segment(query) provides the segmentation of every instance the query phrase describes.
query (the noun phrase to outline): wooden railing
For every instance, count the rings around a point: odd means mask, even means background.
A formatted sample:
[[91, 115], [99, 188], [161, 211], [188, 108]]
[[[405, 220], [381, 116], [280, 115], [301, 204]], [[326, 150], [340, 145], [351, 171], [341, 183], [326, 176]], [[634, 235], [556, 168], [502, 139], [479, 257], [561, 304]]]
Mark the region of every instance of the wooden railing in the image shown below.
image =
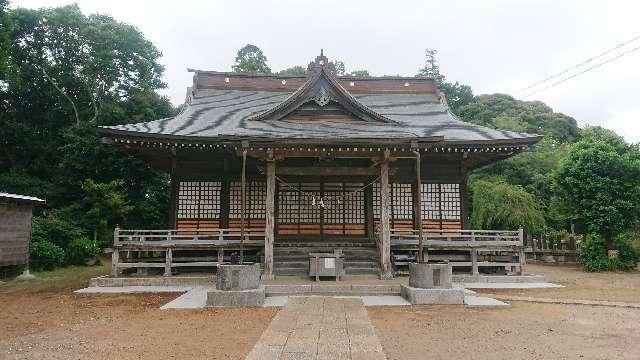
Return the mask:
[[[144, 245], [155, 246], [188, 245], [220, 245], [239, 244], [241, 239], [241, 233], [240, 229], [210, 229], [168, 230], [129, 230], [116, 228], [114, 232], [114, 247], [129, 245], [144, 246]], [[259, 245], [264, 244], [265, 232], [245, 231], [244, 236], [244, 244], [249, 245]]]
[[[457, 260], [450, 260], [453, 267], [470, 267], [473, 275], [479, 275], [478, 267], [502, 267], [509, 268], [516, 267], [519, 273], [523, 273], [526, 262], [524, 252], [524, 238], [523, 229], [513, 231], [493, 230], [426, 230], [423, 234], [423, 247], [428, 250], [447, 250], [456, 251], [467, 259]], [[415, 260], [414, 255], [409, 255], [418, 249], [418, 231], [410, 229], [391, 229], [391, 248], [399, 254], [394, 254], [394, 265], [405, 265]], [[495, 260], [499, 258], [503, 260]]]
[[[522, 229], [514, 231], [492, 230], [428, 230], [423, 233], [424, 244], [430, 246], [436, 245], [449, 246], [457, 246], [482, 247], [495, 245], [500, 246], [523, 246], [523, 231]], [[391, 229], [391, 245], [418, 245], [418, 230], [396, 229]]]
[[[114, 232], [114, 246], [112, 256], [112, 276], [117, 277], [122, 269], [133, 268], [141, 269], [164, 268], [164, 276], [170, 276], [174, 267], [213, 267], [224, 263], [226, 250], [237, 250], [241, 241], [241, 229], [204, 229], [172, 230], [129, 230], [116, 228]], [[180, 250], [194, 250], [217, 251], [217, 259], [213, 260], [198, 261], [174, 259], [173, 252]], [[248, 230], [244, 232], [243, 246], [255, 249], [264, 246], [265, 235], [263, 231]], [[141, 259], [139, 255], [151, 252], [164, 252], [164, 258]], [[121, 262], [120, 253], [137, 253], [138, 257]]]

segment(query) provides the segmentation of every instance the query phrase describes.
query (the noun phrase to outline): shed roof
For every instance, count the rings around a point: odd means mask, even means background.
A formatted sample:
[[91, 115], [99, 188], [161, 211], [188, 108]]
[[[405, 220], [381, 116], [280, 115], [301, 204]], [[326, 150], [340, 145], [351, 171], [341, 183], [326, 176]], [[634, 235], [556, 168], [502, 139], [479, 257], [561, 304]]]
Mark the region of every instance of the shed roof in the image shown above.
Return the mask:
[[0, 199], [7, 200], [18, 201], [20, 202], [43, 203], [46, 201], [45, 200], [35, 197], [23, 195], [0, 192]]
[[[194, 84], [189, 93], [183, 111], [175, 117], [140, 123], [100, 127], [99, 131], [104, 134], [186, 140], [193, 139], [223, 140], [246, 139], [295, 139], [328, 142], [339, 140], [387, 140], [408, 141], [428, 139], [454, 143], [502, 143], [509, 144], [536, 143], [542, 136], [488, 128], [461, 121], [449, 108], [444, 97], [432, 79], [395, 77], [371, 78], [337, 77], [326, 58], [322, 55], [310, 64], [307, 77], [281, 77], [274, 75], [250, 75], [201, 71], [195, 71]], [[321, 116], [325, 108], [327, 114], [336, 113], [336, 109], [325, 105], [327, 101], [318, 102], [317, 97], [326, 95], [326, 89], [334, 105], [346, 105], [340, 109], [356, 119], [366, 120], [376, 116], [383, 121], [350, 121], [330, 116]], [[320, 110], [310, 115], [308, 110], [303, 113], [309, 121], [298, 121], [286, 116], [314, 99], [321, 105], [313, 104]], [[305, 89], [315, 89], [313, 93]]]

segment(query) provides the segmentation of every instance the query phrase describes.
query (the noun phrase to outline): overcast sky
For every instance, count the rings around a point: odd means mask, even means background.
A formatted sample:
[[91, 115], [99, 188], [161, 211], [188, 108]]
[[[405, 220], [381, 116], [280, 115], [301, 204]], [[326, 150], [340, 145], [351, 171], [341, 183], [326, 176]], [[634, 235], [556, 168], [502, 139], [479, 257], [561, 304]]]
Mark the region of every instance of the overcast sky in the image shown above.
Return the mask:
[[[165, 79], [169, 87], [163, 91], [176, 105], [183, 102], [186, 88], [192, 81], [186, 67], [229, 72], [238, 49], [249, 42], [259, 46], [268, 58], [270, 67], [275, 71], [294, 65], [307, 65], [323, 47], [328, 58], [344, 60], [347, 70], [367, 69], [374, 75], [414, 75], [423, 64], [425, 48], [437, 48], [441, 71], [448, 79], [470, 85], [476, 94], [501, 92], [515, 95], [516, 91], [640, 35], [637, 16], [640, 12], [640, 2], [630, 1], [445, 1], [347, 1], [343, 0], [305, 1], [228, 1], [76, 0], [85, 13], [107, 13], [119, 20], [136, 25], [164, 54], [160, 61], [166, 66]], [[580, 125], [600, 125], [614, 130], [633, 142], [640, 142], [640, 51], [636, 51], [590, 72], [527, 98], [544, 101], [555, 110], [574, 117]], [[37, 7], [69, 4], [64, 0], [12, 0], [12, 6]], [[638, 41], [589, 64], [589, 66], [640, 46]]]

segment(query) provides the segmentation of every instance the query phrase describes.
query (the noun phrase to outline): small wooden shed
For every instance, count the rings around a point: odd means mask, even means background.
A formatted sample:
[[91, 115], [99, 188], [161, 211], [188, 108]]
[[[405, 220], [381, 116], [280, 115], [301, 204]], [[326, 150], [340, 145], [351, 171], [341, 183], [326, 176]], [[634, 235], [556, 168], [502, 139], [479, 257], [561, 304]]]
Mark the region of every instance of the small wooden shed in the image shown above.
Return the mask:
[[29, 254], [29, 246], [31, 238], [33, 205], [46, 202], [44, 200], [34, 197], [0, 192], [0, 266], [19, 265], [28, 264]]

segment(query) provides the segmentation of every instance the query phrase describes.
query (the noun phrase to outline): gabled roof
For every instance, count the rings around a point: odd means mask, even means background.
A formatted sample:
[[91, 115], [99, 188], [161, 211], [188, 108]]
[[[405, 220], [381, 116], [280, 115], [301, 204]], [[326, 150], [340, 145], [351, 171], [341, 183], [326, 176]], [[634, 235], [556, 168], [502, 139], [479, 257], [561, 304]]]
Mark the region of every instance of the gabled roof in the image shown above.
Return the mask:
[[[406, 142], [437, 139], [442, 142], [464, 144], [480, 143], [501, 144], [531, 144], [540, 140], [541, 136], [488, 128], [461, 121], [450, 110], [443, 96], [431, 78], [380, 77], [362, 78], [336, 76], [327, 58], [322, 55], [310, 64], [307, 76], [252, 75], [194, 70], [194, 82], [188, 94], [184, 110], [175, 117], [140, 123], [100, 127], [99, 132], [109, 137], [131, 137], [187, 141], [280, 140], [329, 142], [370, 141]], [[300, 121], [298, 114], [313, 106], [316, 114], [328, 114], [334, 111], [344, 111], [350, 118], [325, 116], [309, 117], [310, 121]]]
[[307, 71], [308, 75], [307, 81], [281, 103], [264, 112], [257, 115], [249, 119], [258, 121], [263, 120], [277, 121], [298, 109], [306, 103], [313, 102], [321, 108], [316, 111], [321, 114], [324, 107], [330, 103], [337, 103], [352, 116], [367, 122], [393, 123], [393, 121], [379, 114], [370, 108], [364, 105], [343, 88], [341, 84], [337, 81], [337, 77], [335, 68], [322, 53], [316, 58], [315, 62], [310, 63]]

